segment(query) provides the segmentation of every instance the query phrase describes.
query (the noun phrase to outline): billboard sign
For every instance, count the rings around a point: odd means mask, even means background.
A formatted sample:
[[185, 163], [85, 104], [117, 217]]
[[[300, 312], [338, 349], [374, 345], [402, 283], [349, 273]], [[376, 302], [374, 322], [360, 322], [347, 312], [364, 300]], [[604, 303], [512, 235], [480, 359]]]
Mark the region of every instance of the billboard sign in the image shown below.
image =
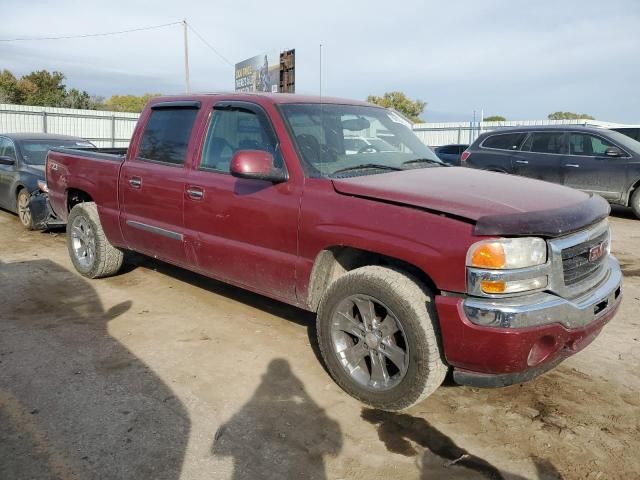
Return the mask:
[[266, 54], [253, 57], [240, 62], [235, 65], [235, 91], [242, 92], [270, 92], [275, 93], [279, 92], [280, 78], [280, 55], [276, 54], [268, 55]]

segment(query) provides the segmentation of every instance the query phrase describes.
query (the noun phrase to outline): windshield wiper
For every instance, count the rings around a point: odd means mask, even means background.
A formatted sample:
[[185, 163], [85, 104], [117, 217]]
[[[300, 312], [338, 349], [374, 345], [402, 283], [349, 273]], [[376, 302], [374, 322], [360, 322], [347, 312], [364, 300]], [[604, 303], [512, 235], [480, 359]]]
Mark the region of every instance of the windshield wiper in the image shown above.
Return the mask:
[[440, 160], [431, 159], [427, 158], [418, 158], [420, 159], [415, 159], [406, 161], [401, 164], [402, 165], [409, 165], [421, 163], [427, 163], [434, 164], [442, 166], [450, 166], [450, 165]]
[[330, 174], [333, 175], [344, 172], [357, 170], [368, 169], [377, 169], [395, 171], [399, 171], [403, 170], [402, 168], [385, 165], [372, 163], [368, 163], [366, 164], [362, 164], [354, 166], [342, 168], [335, 171]]

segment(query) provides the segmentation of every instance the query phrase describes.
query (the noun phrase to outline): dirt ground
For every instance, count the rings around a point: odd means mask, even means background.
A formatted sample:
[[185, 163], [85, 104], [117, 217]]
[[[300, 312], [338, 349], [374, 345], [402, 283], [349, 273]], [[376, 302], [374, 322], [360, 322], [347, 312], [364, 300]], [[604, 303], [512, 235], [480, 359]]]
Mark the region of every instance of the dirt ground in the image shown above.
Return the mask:
[[340, 479], [541, 478], [589, 479], [640, 478], [640, 223], [624, 210], [617, 210], [612, 218], [615, 251], [625, 272], [624, 297], [620, 312], [590, 347], [560, 365], [557, 369], [527, 384], [493, 390], [447, 386], [418, 406], [400, 415], [368, 409], [341, 391], [326, 373], [318, 359], [311, 314], [148, 259], [138, 258], [118, 277], [89, 282], [75, 273], [68, 257], [63, 233], [24, 232], [13, 215], [0, 211], [0, 479], [276, 479], [287, 478]]

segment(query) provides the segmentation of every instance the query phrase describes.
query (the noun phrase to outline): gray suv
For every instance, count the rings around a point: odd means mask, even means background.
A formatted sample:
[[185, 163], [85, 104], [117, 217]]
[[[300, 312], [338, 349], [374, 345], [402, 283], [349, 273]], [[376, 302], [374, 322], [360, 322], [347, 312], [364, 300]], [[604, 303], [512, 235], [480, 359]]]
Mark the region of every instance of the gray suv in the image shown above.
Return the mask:
[[618, 132], [595, 127], [568, 126], [544, 126], [507, 128], [484, 133], [461, 156], [461, 166], [508, 173], [561, 184], [591, 193], [599, 194], [611, 203], [631, 207], [636, 215], [640, 219], [640, 143]]

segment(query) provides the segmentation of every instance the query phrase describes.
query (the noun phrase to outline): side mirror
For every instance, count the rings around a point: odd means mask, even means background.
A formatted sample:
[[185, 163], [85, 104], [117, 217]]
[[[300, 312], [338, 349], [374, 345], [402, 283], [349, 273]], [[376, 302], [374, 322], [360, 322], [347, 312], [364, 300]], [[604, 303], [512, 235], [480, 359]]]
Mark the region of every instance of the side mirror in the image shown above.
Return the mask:
[[7, 156], [0, 156], [0, 165], [6, 165], [11, 166], [15, 165], [16, 161], [14, 158]]
[[231, 175], [240, 178], [262, 180], [277, 183], [283, 182], [287, 180], [287, 174], [281, 169], [274, 168], [274, 159], [272, 154], [268, 152], [259, 150], [240, 150], [235, 153], [232, 159], [230, 167]]
[[606, 149], [605, 154], [606, 156], [611, 157], [620, 157], [624, 156], [624, 152], [622, 152], [619, 148], [615, 147], [610, 147]]

